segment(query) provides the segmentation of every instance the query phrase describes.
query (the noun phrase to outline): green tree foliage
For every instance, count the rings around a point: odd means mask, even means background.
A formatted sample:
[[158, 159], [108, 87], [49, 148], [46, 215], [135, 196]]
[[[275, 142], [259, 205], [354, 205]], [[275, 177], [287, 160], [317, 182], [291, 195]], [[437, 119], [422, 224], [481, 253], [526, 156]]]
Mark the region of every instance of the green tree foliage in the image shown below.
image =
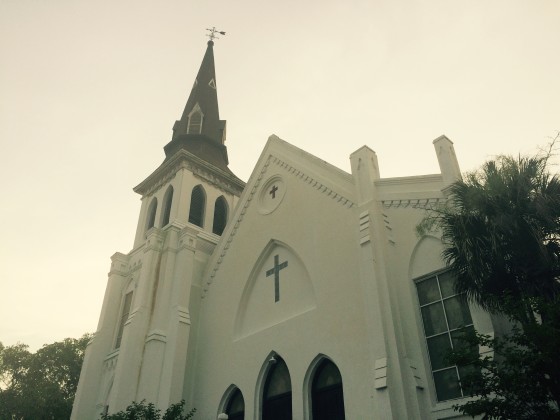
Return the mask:
[[[434, 227], [440, 228], [445, 246], [444, 259], [457, 276], [457, 289], [485, 308], [493, 311], [510, 312], [514, 309], [522, 309], [513, 314], [524, 322], [529, 322], [533, 312], [531, 298], [537, 298], [547, 303], [557, 300], [560, 290], [560, 285], [557, 280], [560, 274], [560, 180], [557, 175], [551, 175], [547, 169], [548, 156], [518, 157], [501, 156], [484, 164], [481, 170], [467, 175], [465, 181], [459, 181], [451, 186], [449, 198], [446, 206], [435, 210], [419, 227], [421, 232]], [[503, 298], [505, 294], [523, 305], [512, 309]]]
[[[556, 419], [560, 418], [556, 401], [553, 391], [556, 385], [553, 378], [546, 374], [557, 361], [558, 345], [558, 337], [552, 336], [550, 342], [546, 343], [545, 333], [548, 328], [536, 324], [523, 330], [516, 325], [508, 336], [497, 338], [478, 334], [474, 334], [466, 338], [468, 346], [459, 346], [450, 356], [451, 362], [463, 367], [468, 366], [470, 373], [462, 378], [462, 387], [475, 397], [465, 403], [454, 406], [456, 410], [471, 416], [484, 415], [486, 419], [511, 419], [522, 420], [545, 419]], [[480, 355], [468, 350], [474, 346], [483, 346], [493, 350], [493, 355]]]
[[66, 419], [70, 417], [75, 392], [77, 387], [85, 349], [92, 335], [86, 334], [78, 339], [67, 339], [44, 346], [35, 353], [29, 352], [27, 345], [19, 343], [15, 345], [6, 347], [0, 343], [0, 419]]
[[432, 210], [418, 227], [419, 233], [438, 229], [445, 246], [443, 256], [446, 263], [456, 276], [456, 289], [458, 293], [465, 293], [469, 300], [493, 313], [505, 315], [517, 326], [509, 336], [493, 339], [479, 335], [470, 342], [494, 350], [494, 358], [470, 358], [456, 353], [453, 357], [461, 365], [474, 364], [480, 373], [471, 375], [461, 384], [479, 399], [456, 407], [461, 412], [471, 415], [484, 414], [489, 418], [557, 418], [560, 401], [560, 364], [556, 360], [560, 339], [560, 178], [549, 171], [550, 152], [528, 157], [500, 156], [487, 162], [477, 171], [450, 186], [447, 204]]
[[144, 399], [140, 403], [134, 402], [124, 410], [113, 414], [104, 414], [101, 416], [101, 420], [188, 420], [192, 418], [196, 410], [194, 409], [185, 414], [184, 409], [185, 401], [183, 400], [179, 403], [171, 405], [161, 417], [161, 411], [152, 403], [146, 403]]

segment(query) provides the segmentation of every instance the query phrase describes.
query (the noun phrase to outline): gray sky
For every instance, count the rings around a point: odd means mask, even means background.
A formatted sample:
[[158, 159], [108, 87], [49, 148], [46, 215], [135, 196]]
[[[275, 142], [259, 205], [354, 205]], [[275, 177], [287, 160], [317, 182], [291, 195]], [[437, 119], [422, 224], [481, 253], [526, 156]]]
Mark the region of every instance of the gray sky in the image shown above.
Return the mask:
[[206, 47], [205, 28], [214, 26], [228, 33], [214, 47], [221, 118], [227, 119], [230, 168], [246, 181], [269, 135], [273, 134], [349, 172], [348, 155], [365, 144], [377, 152], [383, 178], [439, 172], [431, 141], [443, 133], [453, 140], [462, 170], [472, 170], [494, 154], [532, 152], [560, 129], [560, 5], [559, 1], [475, 0], [266, 1], [262, 0], [164, 1], [0, 0], [0, 177], [3, 188], [0, 215], [4, 222], [0, 252], [0, 339], [4, 344], [28, 343], [34, 351], [43, 344], [95, 331], [104, 293], [111, 255], [116, 251], [127, 253], [132, 246], [141, 201], [132, 190], [164, 160], [163, 147], [171, 138], [171, 127], [181, 114]]

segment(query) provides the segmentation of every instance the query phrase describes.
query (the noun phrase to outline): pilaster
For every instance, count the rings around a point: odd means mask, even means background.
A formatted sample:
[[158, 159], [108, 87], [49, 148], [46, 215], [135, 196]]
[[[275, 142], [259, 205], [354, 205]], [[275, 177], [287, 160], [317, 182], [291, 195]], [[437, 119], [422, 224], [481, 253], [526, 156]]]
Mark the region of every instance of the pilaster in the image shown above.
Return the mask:
[[148, 206], [150, 201], [150, 197], [143, 196], [141, 200], [141, 206], [140, 213], [138, 221], [137, 226], [134, 243], [134, 248], [141, 244], [145, 239], [145, 232], [147, 212]]
[[100, 393], [102, 375], [103, 371], [102, 367], [105, 356], [110, 352], [112, 347], [115, 331], [119, 316], [118, 312], [122, 291], [125, 286], [129, 270], [129, 257], [120, 253], [115, 253], [111, 258], [111, 267], [108, 277], [107, 285], [97, 330], [86, 350], [74, 403], [71, 419], [77, 420], [91, 417], [92, 413], [96, 412], [99, 399], [103, 397]]
[[180, 172], [180, 184], [178, 184], [178, 188], [179, 192], [177, 203], [178, 209], [177, 214], [177, 218], [180, 222], [185, 224], [188, 223], [189, 214], [192, 190], [194, 186], [193, 177], [192, 173], [183, 168]]
[[364, 304], [369, 325], [368, 339], [372, 354], [369, 367], [371, 371], [371, 390], [375, 412], [383, 419], [419, 418], [419, 410], [411, 407], [409, 398], [406, 398], [405, 390], [408, 386], [403, 379], [403, 364], [406, 359], [403, 353], [404, 346], [399, 343], [398, 329], [400, 328], [398, 317], [393, 313], [386, 261], [388, 238], [384, 235], [382, 207], [377, 201], [375, 183], [380, 177], [379, 168], [375, 152], [367, 147], [363, 147], [351, 155], [351, 166], [356, 188], [359, 240], [361, 256], [361, 268], [360, 273], [364, 295]]
[[177, 253], [172, 276], [171, 290], [169, 302], [169, 316], [167, 326], [167, 342], [163, 362], [158, 401], [159, 407], [166, 407], [181, 400], [183, 396], [183, 392], [187, 354], [190, 341], [191, 320], [190, 316], [189, 305], [191, 288], [195, 274], [194, 266], [197, 236], [197, 232], [193, 229], [187, 227], [179, 233]]
[[453, 142], [443, 135], [433, 141], [434, 147], [436, 151], [438, 162], [445, 187], [456, 181], [461, 179], [461, 173], [457, 158], [454, 149]]
[[133, 297], [133, 307], [125, 324], [119, 352], [119, 360], [116, 368], [112, 394], [109, 403], [111, 413], [124, 409], [133, 401], [137, 399], [137, 389], [140, 372], [144, 357], [144, 346], [150, 321], [153, 311], [154, 297], [158, 285], [164, 236], [161, 230], [156, 228], [151, 228], [147, 233], [147, 238], [144, 247], [144, 254], [142, 258], [142, 266], [135, 297]]

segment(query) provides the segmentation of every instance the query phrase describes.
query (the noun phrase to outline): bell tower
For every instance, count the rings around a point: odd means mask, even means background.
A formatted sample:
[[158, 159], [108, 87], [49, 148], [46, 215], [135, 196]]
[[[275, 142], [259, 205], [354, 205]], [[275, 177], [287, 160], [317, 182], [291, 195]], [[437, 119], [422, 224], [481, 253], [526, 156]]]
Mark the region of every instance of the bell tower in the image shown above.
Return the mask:
[[[184, 225], [191, 223], [208, 232], [220, 234], [225, 225], [224, 220], [243, 190], [244, 183], [229, 170], [226, 143], [226, 120], [220, 120], [218, 102], [213, 48], [214, 42], [210, 40], [181, 118], [174, 123], [172, 140], [164, 147], [165, 159], [161, 166], [133, 190], [142, 195], [142, 208], [135, 241], [135, 247], [143, 241], [146, 231], [155, 226], [162, 228], [172, 220]], [[167, 192], [163, 185], [170, 185], [174, 191]], [[169, 183], [172, 176], [175, 182]], [[171, 195], [178, 195], [175, 200]]]
[[161, 165], [133, 190], [141, 196], [141, 208], [133, 248], [128, 254], [117, 253], [113, 255], [103, 304], [97, 330], [86, 351], [71, 419], [96, 419], [104, 412], [116, 412], [125, 408], [133, 401], [147, 400], [164, 409], [182, 399], [191, 328], [191, 303], [200, 293], [200, 277], [223, 231], [245, 185], [228, 167], [227, 149], [225, 145], [226, 123], [219, 116], [213, 46], [216, 31], [213, 27], [201, 65], [181, 117], [174, 125], [171, 141], [164, 146], [165, 158]]

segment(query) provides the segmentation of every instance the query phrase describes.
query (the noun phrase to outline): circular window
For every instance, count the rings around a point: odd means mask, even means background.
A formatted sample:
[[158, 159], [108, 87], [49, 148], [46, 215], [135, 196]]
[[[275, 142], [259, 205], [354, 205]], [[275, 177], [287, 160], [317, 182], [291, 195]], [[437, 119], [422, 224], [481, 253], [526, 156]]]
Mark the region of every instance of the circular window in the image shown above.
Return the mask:
[[259, 210], [261, 214], [268, 214], [275, 210], [279, 205], [283, 199], [286, 191], [286, 187], [285, 184], [280, 176], [277, 175], [270, 178], [264, 183], [262, 188], [259, 194]]

